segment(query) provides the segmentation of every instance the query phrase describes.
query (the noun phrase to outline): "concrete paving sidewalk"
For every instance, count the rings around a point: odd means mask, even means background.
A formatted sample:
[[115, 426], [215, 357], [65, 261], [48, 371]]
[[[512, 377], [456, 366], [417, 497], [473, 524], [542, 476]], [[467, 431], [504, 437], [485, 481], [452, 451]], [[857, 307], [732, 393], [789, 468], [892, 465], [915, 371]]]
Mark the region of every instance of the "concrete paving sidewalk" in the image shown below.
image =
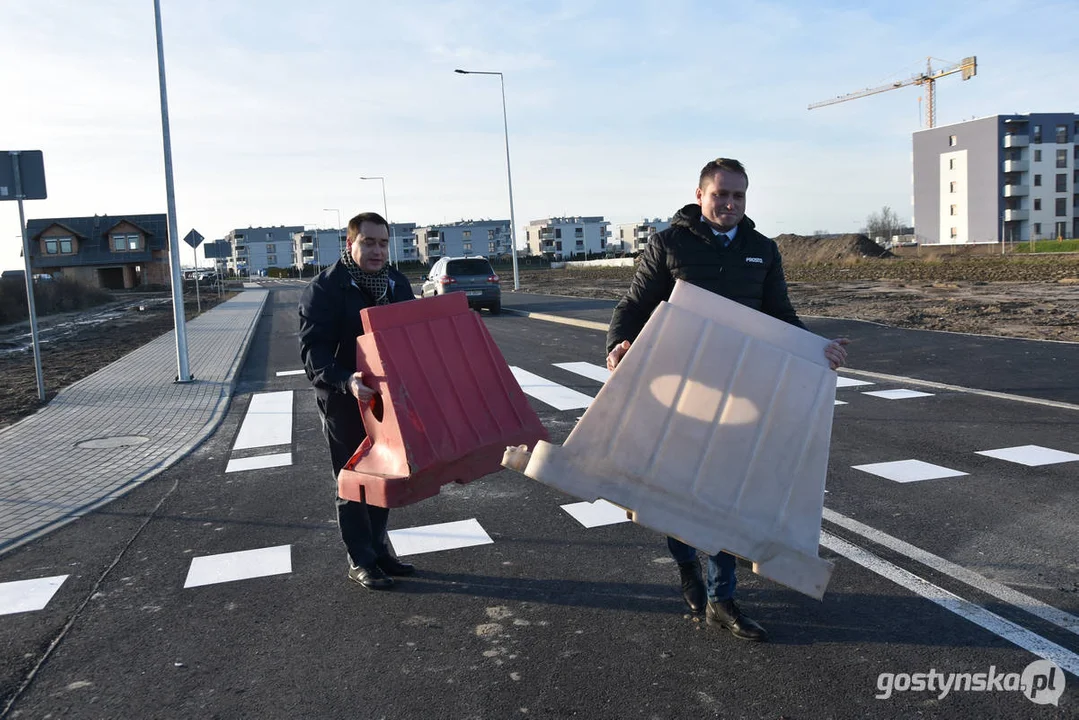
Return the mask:
[[179, 461], [212, 434], [224, 416], [269, 291], [247, 288], [239, 295], [186, 324], [189, 366], [196, 379], [192, 383], [176, 384], [177, 363], [174, 331], [161, 336], [60, 392], [49, 404], [34, 415], [0, 431], [0, 554], [45, 534], [113, 500]]

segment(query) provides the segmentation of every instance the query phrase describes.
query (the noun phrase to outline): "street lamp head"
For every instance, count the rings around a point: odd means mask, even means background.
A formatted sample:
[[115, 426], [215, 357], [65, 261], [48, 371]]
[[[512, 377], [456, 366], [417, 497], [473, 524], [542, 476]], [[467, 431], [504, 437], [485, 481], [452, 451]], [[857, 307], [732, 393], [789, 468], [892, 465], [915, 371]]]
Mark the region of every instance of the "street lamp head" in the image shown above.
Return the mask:
[[455, 69], [454, 72], [460, 74], [469, 74], [469, 71], [468, 71], [461, 69]]

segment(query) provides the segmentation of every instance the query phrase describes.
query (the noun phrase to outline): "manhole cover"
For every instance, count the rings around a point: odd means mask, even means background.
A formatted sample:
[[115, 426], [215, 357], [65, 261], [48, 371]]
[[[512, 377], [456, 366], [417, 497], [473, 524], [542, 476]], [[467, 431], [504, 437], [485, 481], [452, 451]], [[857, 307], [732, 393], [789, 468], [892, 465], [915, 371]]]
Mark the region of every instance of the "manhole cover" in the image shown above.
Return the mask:
[[134, 435], [129, 435], [125, 436], [117, 436], [91, 439], [78, 442], [76, 446], [80, 448], [89, 449], [108, 449], [139, 445], [149, 441], [149, 437]]

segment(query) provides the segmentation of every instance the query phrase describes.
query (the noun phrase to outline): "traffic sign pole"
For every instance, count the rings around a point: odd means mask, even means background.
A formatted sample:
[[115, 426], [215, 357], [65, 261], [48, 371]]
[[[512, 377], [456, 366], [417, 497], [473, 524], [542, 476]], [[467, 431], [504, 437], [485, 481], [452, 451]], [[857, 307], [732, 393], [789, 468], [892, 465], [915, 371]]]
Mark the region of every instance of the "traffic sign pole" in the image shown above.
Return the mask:
[[27, 292], [28, 312], [30, 322], [38, 397], [41, 403], [45, 403], [45, 388], [44, 384], [34, 294], [34, 284], [31, 263], [31, 258], [26, 226], [23, 200], [24, 196], [20, 168], [19, 151], [9, 151], [12, 165], [15, 191], [18, 206], [23, 246], [24, 268]]

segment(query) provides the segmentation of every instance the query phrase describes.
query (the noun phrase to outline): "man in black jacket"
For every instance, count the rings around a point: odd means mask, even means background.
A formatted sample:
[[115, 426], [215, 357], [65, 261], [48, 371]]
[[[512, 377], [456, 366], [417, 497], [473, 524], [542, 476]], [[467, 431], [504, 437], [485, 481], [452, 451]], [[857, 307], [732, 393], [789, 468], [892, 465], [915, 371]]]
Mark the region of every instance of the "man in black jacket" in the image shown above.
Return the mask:
[[[356, 338], [363, 333], [360, 310], [367, 307], [415, 299], [410, 283], [404, 275], [387, 265], [389, 239], [388, 222], [377, 213], [360, 213], [349, 221], [346, 247], [340, 259], [313, 279], [304, 292], [299, 305], [301, 354], [307, 377], [315, 387], [317, 404], [329, 446], [334, 479], [366, 436], [358, 404], [371, 401], [374, 392], [364, 382], [363, 374], [356, 371]], [[414, 572], [413, 566], [399, 561], [390, 550], [387, 534], [388, 509], [336, 497], [339, 528], [350, 559], [349, 578], [369, 589], [385, 589], [393, 586], [392, 576], [410, 575]]]
[[[755, 230], [745, 211], [748, 176], [740, 161], [721, 157], [705, 165], [700, 174], [695, 203], [687, 205], [675, 214], [670, 228], [651, 237], [628, 291], [614, 310], [607, 337], [607, 368], [613, 371], [660, 302], [668, 300], [678, 278], [804, 329], [790, 302], [780, 256], [776, 243]], [[705, 610], [707, 623], [729, 629], [737, 638], [760, 641], [767, 639], [767, 633], [754, 621], [742, 613], [734, 601], [736, 557], [724, 552], [709, 557], [707, 589], [702, 580], [696, 549], [668, 536], [668, 549], [679, 565], [684, 600], [695, 614]], [[832, 341], [825, 349], [825, 356], [833, 370], [845, 364], [847, 339], [843, 338]]]

